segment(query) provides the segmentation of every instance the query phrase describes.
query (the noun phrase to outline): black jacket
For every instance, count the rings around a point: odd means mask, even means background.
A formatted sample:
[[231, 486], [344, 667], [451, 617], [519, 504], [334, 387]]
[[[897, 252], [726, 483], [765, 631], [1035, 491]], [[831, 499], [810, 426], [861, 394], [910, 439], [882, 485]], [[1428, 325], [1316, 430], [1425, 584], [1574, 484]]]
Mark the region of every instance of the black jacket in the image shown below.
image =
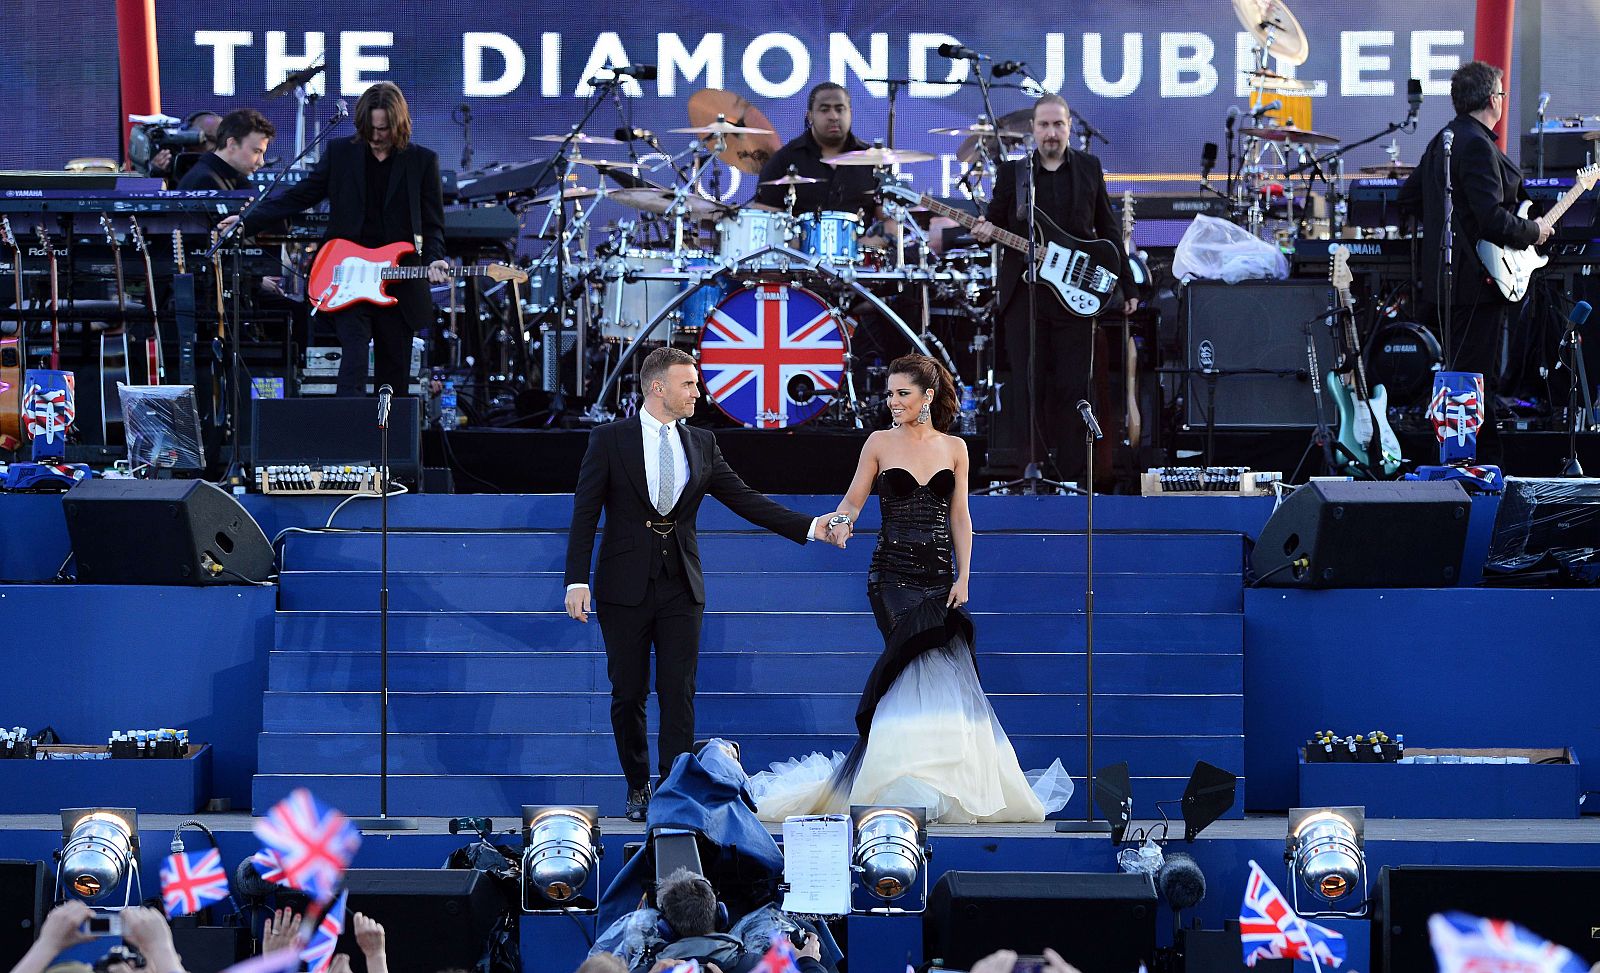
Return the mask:
[[686, 576], [696, 601], [704, 603], [704, 587], [695, 522], [702, 499], [709, 493], [745, 520], [804, 545], [813, 517], [788, 509], [749, 488], [727, 464], [710, 430], [678, 424], [690, 470], [689, 479], [672, 513], [662, 518], [649, 496], [640, 419], [636, 416], [592, 429], [575, 490], [564, 577], [567, 585], [588, 583], [596, 528], [603, 508], [607, 521], [594, 571], [593, 594], [596, 601], [630, 606], [642, 603], [649, 578], [653, 553], [661, 540], [647, 522], [673, 521]]
[[[822, 180], [818, 183], [795, 186], [795, 213], [800, 214], [822, 211], [837, 211], [863, 214], [868, 223], [878, 209], [874, 197], [877, 181], [871, 168], [862, 166], [834, 166], [822, 161], [821, 148], [808, 128], [805, 133], [781, 147], [763, 166], [758, 180], [763, 183], [787, 175], [792, 166], [798, 175]], [[754, 198], [755, 202], [780, 208], [786, 205], [788, 186], [760, 185]], [[852, 134], [847, 137], [846, 150], [853, 151], [869, 147]]]
[[1430, 141], [1418, 164], [1401, 189], [1398, 201], [1402, 214], [1422, 217], [1423, 233], [1419, 249], [1420, 301], [1435, 305], [1442, 302], [1442, 251], [1440, 246], [1444, 223], [1444, 155], [1442, 137], [1444, 130], [1455, 133], [1450, 159], [1455, 231], [1452, 256], [1455, 305], [1504, 301], [1497, 289], [1487, 279], [1474, 247], [1479, 240], [1520, 248], [1532, 245], [1538, 238], [1537, 224], [1514, 215], [1520, 199], [1524, 198], [1520, 170], [1499, 148], [1490, 129], [1469, 115], [1458, 115]]
[[[1118, 289], [1128, 297], [1138, 296], [1121, 242], [1121, 227], [1112, 211], [1100, 160], [1091, 154], [1068, 148], [1065, 165], [1070, 178], [1070, 193], [1056, 206], [1040, 195], [1038, 202], [1042, 211], [1067, 233], [1084, 240], [1105, 239], [1117, 245], [1122, 267], [1113, 269], [1118, 273]], [[1008, 160], [998, 167], [992, 198], [987, 211], [987, 219], [996, 226], [1026, 236], [1028, 222], [1017, 218], [1016, 209], [1019, 181], [1026, 182], [1025, 170], [1019, 176], [1022, 160]], [[1018, 289], [1026, 258], [1024, 253], [1002, 247], [999, 289], [999, 314], [1002, 319]], [[1044, 295], [1040, 303], [1043, 314], [1050, 314], [1054, 299]], [[1057, 316], [1067, 316], [1056, 304], [1054, 309]]]
[[[326, 239], [361, 240], [366, 216], [366, 161], [370, 150], [365, 143], [343, 137], [329, 143], [320, 161], [301, 182], [264, 200], [246, 222], [245, 233], [250, 235], [326, 200], [329, 204], [329, 220]], [[394, 154], [381, 235], [383, 242], [409, 242], [418, 246], [421, 264], [445, 258], [443, 195], [437, 154], [413, 142], [405, 149]], [[432, 318], [432, 304], [427, 281], [393, 281], [386, 285], [389, 295], [396, 297], [408, 323], [415, 329], [428, 325]], [[413, 255], [402, 262], [415, 263], [420, 260]]]
[[250, 188], [249, 176], [240, 172], [214, 152], [206, 152], [199, 156], [177, 184], [178, 190], [212, 189], [233, 191]]

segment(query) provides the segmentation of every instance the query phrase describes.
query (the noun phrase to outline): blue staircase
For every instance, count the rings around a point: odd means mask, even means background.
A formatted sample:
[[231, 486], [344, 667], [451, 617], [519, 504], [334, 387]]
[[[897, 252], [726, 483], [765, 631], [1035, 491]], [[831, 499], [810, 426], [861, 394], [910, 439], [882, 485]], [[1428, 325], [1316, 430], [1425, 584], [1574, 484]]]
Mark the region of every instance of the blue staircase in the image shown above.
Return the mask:
[[[605, 658], [598, 625], [573, 622], [561, 611], [565, 534], [551, 511], [525, 530], [406, 531], [390, 534], [390, 813], [514, 816], [522, 803], [592, 803], [619, 814], [624, 790], [611, 740]], [[1243, 772], [1243, 539], [1238, 533], [1126, 531], [1096, 537], [1096, 763], [1130, 762], [1137, 815], [1156, 816], [1151, 802], [1177, 799], [1196, 759]], [[802, 547], [716, 514], [701, 521], [709, 600], [699, 669], [698, 732], [739, 739], [748, 769], [811, 751], [849, 748], [859, 690], [882, 646], [864, 594], [864, 572], [874, 540], [863, 533], [846, 553], [817, 543]], [[378, 536], [371, 532], [290, 535], [285, 548], [253, 798], [258, 813], [301, 783], [350, 814], [375, 813], [378, 789]], [[975, 544], [972, 596], [982, 680], [1026, 767], [1042, 767], [1057, 756], [1078, 776], [1084, 756], [1084, 538], [1064, 516], [1053, 530], [1047, 507], [1031, 506], [1002, 532], [980, 534]], [[1082, 788], [1063, 815], [1082, 815]], [[861, 527], [876, 530], [871, 508]], [[538, 498], [554, 510], [563, 498]]]

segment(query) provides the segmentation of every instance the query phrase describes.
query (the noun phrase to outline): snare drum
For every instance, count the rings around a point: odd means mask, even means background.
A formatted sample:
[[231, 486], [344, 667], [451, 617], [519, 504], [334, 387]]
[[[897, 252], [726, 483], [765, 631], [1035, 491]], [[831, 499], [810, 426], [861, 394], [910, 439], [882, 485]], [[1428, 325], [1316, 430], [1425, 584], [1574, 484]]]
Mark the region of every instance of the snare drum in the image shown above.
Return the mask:
[[802, 288], [780, 283], [763, 283], [736, 290], [718, 302], [700, 335], [700, 365], [708, 397], [726, 416], [748, 428], [771, 429], [791, 427], [813, 419], [828, 407], [842, 380], [846, 339], [835, 311], [818, 296]]
[[837, 211], [825, 211], [801, 217], [797, 222], [796, 227], [801, 250], [825, 264], [836, 266], [857, 265], [860, 261], [859, 239], [862, 229], [860, 217], [852, 213]]
[[[718, 223], [718, 255], [725, 264], [731, 264], [770, 246], [788, 245], [791, 218], [785, 213], [746, 208]], [[743, 265], [747, 269], [769, 269], [776, 266], [781, 258], [778, 254], [769, 254]]]

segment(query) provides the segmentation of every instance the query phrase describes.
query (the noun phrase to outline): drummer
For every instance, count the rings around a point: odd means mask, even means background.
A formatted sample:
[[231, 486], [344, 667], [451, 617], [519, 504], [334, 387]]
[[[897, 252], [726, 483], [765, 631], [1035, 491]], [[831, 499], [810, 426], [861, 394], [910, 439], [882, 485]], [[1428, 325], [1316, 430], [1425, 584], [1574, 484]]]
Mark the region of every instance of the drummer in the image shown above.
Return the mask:
[[[849, 94], [841, 84], [825, 81], [811, 89], [807, 100], [806, 131], [773, 154], [759, 173], [761, 185], [751, 205], [761, 210], [786, 211], [789, 189], [793, 188], [795, 214], [835, 211], [883, 217], [875, 197], [877, 185], [873, 169], [866, 166], [832, 166], [824, 160], [870, 147], [851, 132], [852, 114]], [[790, 186], [765, 184], [790, 174], [820, 181]], [[862, 238], [862, 246], [883, 246], [883, 238]], [[893, 233], [892, 224], [886, 223], [886, 233]]]

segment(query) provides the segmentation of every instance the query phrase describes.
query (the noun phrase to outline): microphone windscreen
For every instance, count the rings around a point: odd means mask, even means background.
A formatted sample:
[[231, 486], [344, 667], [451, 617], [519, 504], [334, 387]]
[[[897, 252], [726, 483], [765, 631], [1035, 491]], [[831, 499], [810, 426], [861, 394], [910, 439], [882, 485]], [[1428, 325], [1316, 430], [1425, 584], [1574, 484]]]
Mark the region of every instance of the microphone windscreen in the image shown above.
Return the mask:
[[262, 879], [250, 860], [246, 859], [241, 860], [235, 871], [234, 882], [234, 887], [244, 898], [262, 898], [274, 888]]
[[1591, 314], [1592, 308], [1588, 301], [1578, 301], [1569, 316], [1569, 318], [1574, 325], [1580, 325], [1584, 324]]
[[1206, 892], [1206, 880], [1203, 872], [1191, 855], [1181, 852], [1174, 852], [1167, 855], [1156, 877], [1156, 884], [1161, 895], [1175, 912], [1191, 908], [1203, 900]]

